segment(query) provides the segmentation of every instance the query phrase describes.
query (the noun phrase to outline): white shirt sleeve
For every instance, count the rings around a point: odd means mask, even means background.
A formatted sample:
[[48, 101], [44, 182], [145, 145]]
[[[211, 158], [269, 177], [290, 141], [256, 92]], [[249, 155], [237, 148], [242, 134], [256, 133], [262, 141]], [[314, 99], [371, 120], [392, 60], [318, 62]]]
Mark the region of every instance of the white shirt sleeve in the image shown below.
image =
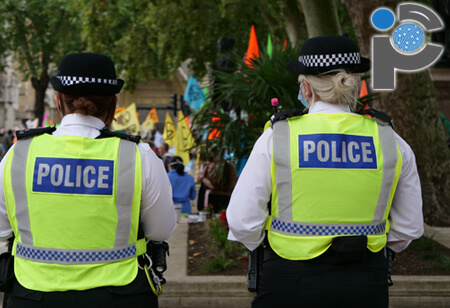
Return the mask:
[[6, 154], [5, 154], [0, 163], [0, 241], [6, 241], [7, 239], [11, 237], [13, 232], [9, 221], [7, 212], [6, 208], [6, 204], [4, 192], [4, 183], [3, 181], [4, 167], [8, 154], [11, 153], [11, 149], [15, 146], [13, 145]]
[[242, 242], [251, 252], [260, 245], [264, 238], [264, 227], [265, 221], [268, 215], [268, 203], [270, 199], [271, 191], [271, 176], [270, 172], [271, 164], [272, 129], [267, 129], [260, 137], [257, 141], [233, 191], [227, 210], [227, 219], [230, 230], [227, 239]]
[[140, 222], [146, 238], [155, 241], [166, 241], [174, 231], [177, 223], [177, 218], [172, 199], [172, 190], [171, 185], [164, 167], [163, 163], [150, 148], [148, 144], [140, 143], [139, 150], [141, 154], [142, 170], [142, 188], [141, 201]]
[[[399, 252], [405, 249], [410, 244], [412, 240], [419, 238], [424, 233], [424, 225], [422, 209], [422, 198], [420, 181], [413, 151], [410, 147], [401, 137], [396, 134], [396, 138], [402, 155], [402, 168], [396, 191], [394, 196], [389, 216], [390, 228], [387, 239], [387, 246], [394, 250], [395, 252]], [[398, 243], [389, 243], [398, 241]]]

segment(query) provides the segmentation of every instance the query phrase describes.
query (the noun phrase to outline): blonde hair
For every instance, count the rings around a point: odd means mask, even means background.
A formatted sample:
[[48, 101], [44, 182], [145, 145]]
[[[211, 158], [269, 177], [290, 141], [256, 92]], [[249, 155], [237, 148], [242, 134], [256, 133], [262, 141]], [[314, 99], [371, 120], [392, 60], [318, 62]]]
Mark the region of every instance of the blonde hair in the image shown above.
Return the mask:
[[299, 75], [299, 84], [306, 80], [311, 86], [313, 102], [317, 96], [325, 102], [337, 105], [349, 105], [351, 110], [355, 110], [359, 94], [360, 78], [360, 74], [351, 74], [347, 73], [343, 70], [334, 70], [335, 74], [309, 75]]

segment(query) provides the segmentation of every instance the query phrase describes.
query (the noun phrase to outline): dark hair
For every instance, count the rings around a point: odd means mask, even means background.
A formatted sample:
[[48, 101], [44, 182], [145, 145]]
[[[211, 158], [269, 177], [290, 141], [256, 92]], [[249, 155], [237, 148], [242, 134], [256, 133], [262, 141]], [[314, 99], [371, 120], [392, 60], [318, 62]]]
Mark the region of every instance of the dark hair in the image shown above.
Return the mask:
[[169, 147], [168, 143], [163, 143], [159, 146], [162, 148], [166, 151], [170, 150], [169, 149]]
[[87, 96], [62, 93], [60, 91], [60, 96], [61, 100], [65, 103], [71, 114], [76, 112], [85, 115], [89, 115], [99, 117], [107, 115], [107, 122], [113, 119], [116, 105], [116, 95], [87, 95]]
[[185, 172], [184, 171], [184, 166], [182, 158], [178, 156], [173, 156], [175, 157], [172, 157], [169, 163], [169, 167], [170, 166], [175, 169], [176, 169], [177, 174], [184, 176]]

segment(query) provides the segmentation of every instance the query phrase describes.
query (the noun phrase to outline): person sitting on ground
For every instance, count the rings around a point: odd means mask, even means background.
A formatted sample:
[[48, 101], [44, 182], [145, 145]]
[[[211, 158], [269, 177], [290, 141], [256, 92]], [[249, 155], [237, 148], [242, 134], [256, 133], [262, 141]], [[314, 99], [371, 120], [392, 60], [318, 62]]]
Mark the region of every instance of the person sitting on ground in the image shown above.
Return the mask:
[[184, 166], [182, 158], [178, 156], [174, 156], [170, 161], [169, 165], [169, 169], [168, 175], [170, 182], [172, 186], [172, 190], [173, 200], [174, 204], [181, 204], [182, 206], [181, 213], [190, 214], [191, 212], [191, 205], [190, 200], [194, 200], [197, 196], [194, 179], [191, 175], [187, 174], [184, 170]]

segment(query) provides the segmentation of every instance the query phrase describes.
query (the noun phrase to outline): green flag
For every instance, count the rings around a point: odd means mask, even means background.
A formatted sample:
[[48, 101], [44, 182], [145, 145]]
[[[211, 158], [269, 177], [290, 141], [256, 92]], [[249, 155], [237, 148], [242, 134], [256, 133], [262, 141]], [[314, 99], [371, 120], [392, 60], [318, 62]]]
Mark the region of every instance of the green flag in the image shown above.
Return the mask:
[[271, 59], [272, 57], [272, 53], [273, 47], [271, 37], [269, 33], [268, 37], [267, 46], [267, 54], [268, 54]]

